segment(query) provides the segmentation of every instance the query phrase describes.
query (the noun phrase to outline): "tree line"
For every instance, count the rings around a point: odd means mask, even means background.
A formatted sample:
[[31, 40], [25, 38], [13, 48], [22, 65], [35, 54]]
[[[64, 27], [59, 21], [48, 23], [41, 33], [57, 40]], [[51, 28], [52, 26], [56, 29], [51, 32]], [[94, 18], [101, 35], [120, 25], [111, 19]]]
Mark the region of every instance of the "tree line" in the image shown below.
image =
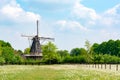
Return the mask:
[[0, 40], [0, 64], [7, 63], [5, 64], [18, 63], [22, 61], [22, 59], [20, 55], [19, 54], [23, 51], [17, 50], [19, 51], [15, 50], [14, 49], [9, 42], [6, 42], [2, 40]]
[[73, 63], [83, 63], [81, 64], [88, 63], [112, 63], [112, 64], [116, 63], [120, 63], [120, 40], [111, 40], [104, 42], [100, 43], [102, 44], [94, 43], [92, 46], [88, 40], [86, 41], [85, 42], [85, 48], [74, 48], [70, 50], [72, 51], [64, 50], [59, 50], [56, 45], [51, 42], [49, 42], [46, 44], [42, 45], [42, 50], [43, 58], [40, 60], [33, 60], [31, 59], [27, 60], [25, 59], [20, 55], [25, 54], [29, 54], [30, 48], [26, 48], [23, 52], [20, 50], [16, 50], [13, 48], [12, 48], [11, 44], [2, 40], [0, 40], [0, 63], [11, 64], [11, 63], [13, 64], [17, 64], [32, 63], [37, 64], [35, 63], [52, 64], [56, 64]]

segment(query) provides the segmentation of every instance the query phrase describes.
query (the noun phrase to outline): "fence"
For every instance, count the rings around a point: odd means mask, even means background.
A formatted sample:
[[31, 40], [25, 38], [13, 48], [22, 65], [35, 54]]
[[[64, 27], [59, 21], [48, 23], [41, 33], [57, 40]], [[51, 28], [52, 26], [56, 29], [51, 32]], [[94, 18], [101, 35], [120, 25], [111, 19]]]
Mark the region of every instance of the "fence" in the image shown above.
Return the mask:
[[119, 71], [120, 69], [120, 64], [85, 64], [82, 66], [89, 68], [102, 69], [106, 69]]

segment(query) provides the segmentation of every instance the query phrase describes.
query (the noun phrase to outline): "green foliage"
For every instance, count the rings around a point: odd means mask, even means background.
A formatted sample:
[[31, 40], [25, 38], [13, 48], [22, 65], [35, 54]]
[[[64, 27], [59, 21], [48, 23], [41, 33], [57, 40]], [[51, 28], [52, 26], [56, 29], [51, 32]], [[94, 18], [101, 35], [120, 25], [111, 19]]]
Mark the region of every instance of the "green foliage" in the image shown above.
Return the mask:
[[113, 64], [117, 63], [120, 63], [120, 58], [116, 56], [113, 56], [106, 54], [104, 56], [103, 54], [104, 62], [105, 63], [113, 63], [111, 64], [115, 63]]
[[87, 39], [85, 42], [85, 46], [87, 50], [87, 52], [88, 54], [91, 50], [91, 45], [89, 41]]
[[60, 63], [63, 63], [64, 58], [67, 58], [65, 57], [70, 56], [69, 52], [66, 50], [58, 50], [57, 53], [60, 58]]
[[22, 58], [21, 59], [20, 55], [18, 55], [18, 51], [14, 50], [11, 46], [10, 43], [2, 41], [1, 39], [0, 42], [0, 57], [1, 55], [0, 59], [0, 63], [16, 63], [21, 62]]
[[71, 56], [67, 56], [63, 59], [63, 63], [73, 63], [73, 57]]
[[[66, 57], [64, 61], [65, 62], [66, 61], [70, 63], [70, 62], [75, 63], [91, 63], [92, 61], [92, 55], [88, 54], [88, 52], [83, 48], [75, 48], [71, 50], [70, 54], [71, 56]], [[67, 59], [68, 59], [68, 60], [67, 61]]]
[[2, 47], [0, 45], [0, 57], [2, 54]]
[[96, 63], [104, 63], [104, 60], [103, 55], [99, 54], [98, 55], [94, 55], [94, 59], [93, 62]]
[[63, 61], [63, 63], [87, 63], [87, 61], [86, 56], [82, 55], [78, 55], [80, 56], [66, 56]]
[[94, 43], [92, 46], [93, 50], [95, 53], [99, 53], [99, 48], [98, 50], [99, 44], [98, 43]]
[[21, 55], [24, 53], [20, 50], [14, 50], [14, 55], [12, 63], [15, 64], [24, 62], [23, 61], [23, 59]]
[[75, 48], [71, 50], [70, 55], [72, 56], [76, 56], [80, 55], [80, 49], [79, 48]]
[[5, 59], [6, 63], [10, 63], [14, 61], [14, 50], [10, 47], [4, 47], [3, 50], [2, 55]]
[[[87, 40], [85, 43], [86, 49], [82, 48], [73, 48], [70, 52], [70, 53], [66, 50], [57, 50], [56, 44], [55, 46], [53, 43], [49, 42], [46, 44], [42, 46], [42, 50], [43, 56], [42, 60], [31, 60], [33, 59], [27, 60], [23, 60], [21, 56], [19, 56], [23, 54], [23, 52], [20, 50], [15, 50], [11, 47], [10, 43], [2, 41], [1, 39], [0, 41], [0, 64], [8, 63], [9, 65], [10, 63], [15, 64], [19, 63], [26, 64], [34, 64], [45, 63], [49, 64], [66, 63], [120, 63], [120, 40], [115, 40], [117, 41], [111, 40], [110, 40], [106, 42], [102, 42], [101, 44], [95, 43], [91, 46], [90, 42]], [[24, 54], [29, 54], [30, 50], [30, 48], [27, 48], [24, 50]]]
[[70, 53], [66, 50], [58, 50], [57, 53], [58, 54], [62, 57], [68, 56], [69, 54]]
[[115, 64], [116, 63], [120, 63], [120, 58], [116, 56], [112, 56], [108, 54], [103, 54], [105, 55], [100, 54], [96, 54], [95, 56], [94, 54], [94, 63], [107, 63], [111, 64], [109, 63]]
[[43, 60], [44, 62], [50, 64], [59, 63], [60, 61], [60, 57], [57, 53], [57, 48], [53, 43], [49, 42], [47, 44], [42, 46]]
[[87, 63], [86, 58], [86, 57], [82, 55], [83, 56], [74, 56], [73, 58], [74, 60], [73, 59], [74, 63]]
[[43, 62], [41, 60], [29, 59], [24, 59], [26, 60], [22, 61], [22, 64], [29, 64], [33, 65], [37, 64], [41, 64]]
[[57, 48], [52, 42], [48, 42], [48, 43], [42, 46], [42, 51], [43, 55], [45, 55], [51, 53], [56, 53], [57, 49]]
[[24, 54], [30, 54], [30, 48], [26, 48], [24, 51]]
[[85, 55], [87, 54], [87, 51], [83, 48], [73, 48], [70, 53], [71, 56], [74, 56]]
[[14, 50], [14, 54], [22, 55], [24, 53], [20, 50]]
[[10, 43], [6, 42], [5, 42], [2, 40], [0, 40], [0, 46], [3, 47], [11, 47]]
[[98, 43], [93, 44], [92, 48], [93, 48], [94, 53], [101, 54], [102, 53], [103, 54], [107, 54], [111, 55], [120, 56], [120, 40], [115, 40], [117, 41], [111, 40], [107, 41], [109, 42], [103, 42], [100, 44], [96, 44]]
[[21, 56], [17, 55], [15, 56], [14, 57], [12, 63], [16, 64], [21, 63], [23, 62], [23, 58], [22, 60]]
[[4, 64], [5, 63], [5, 59], [2, 57], [0, 57], [0, 64]]
[[9, 47], [12, 48], [10, 44], [11, 43], [5, 42], [2, 40], [0, 40], [0, 55], [2, 55], [3, 51], [4, 46], [5, 47]]

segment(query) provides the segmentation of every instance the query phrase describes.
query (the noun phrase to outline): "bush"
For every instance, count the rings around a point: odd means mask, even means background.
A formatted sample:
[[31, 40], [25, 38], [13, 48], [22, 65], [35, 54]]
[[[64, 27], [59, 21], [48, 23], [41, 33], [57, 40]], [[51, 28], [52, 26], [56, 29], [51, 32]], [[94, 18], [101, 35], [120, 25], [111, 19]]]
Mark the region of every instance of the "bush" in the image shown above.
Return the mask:
[[96, 63], [104, 63], [104, 59], [103, 55], [99, 54], [95, 55], [94, 56], [93, 62]]
[[14, 55], [15, 57], [13, 49], [10, 47], [4, 47], [2, 53], [2, 55], [0, 56], [4, 57], [4, 58], [7, 64], [8, 63], [12, 63], [13, 60], [14, 62]]
[[102, 63], [113, 64], [120, 63], [120, 58], [116, 56], [112, 56], [107, 54], [101, 55], [103, 54], [98, 54], [94, 56], [94, 63]]
[[5, 59], [2, 57], [0, 57], [0, 64], [4, 64], [5, 63]]
[[104, 56], [103, 54], [104, 62], [105, 63], [110, 63], [115, 64], [120, 62], [120, 58], [116, 56], [113, 56], [105, 54]]
[[82, 56], [68, 56], [64, 58], [63, 63], [87, 63], [87, 60], [85, 56], [81, 55]]
[[21, 57], [17, 55], [15, 56], [14, 56], [11, 63], [14, 64], [21, 64], [23, 61], [22, 57]]
[[64, 63], [73, 63], [73, 57], [69, 56], [65, 56], [67, 57], [64, 57], [63, 62]]
[[44, 63], [49, 64], [56, 64], [61, 63], [60, 58], [58, 55], [53, 55], [51, 56], [45, 55], [42, 60]]

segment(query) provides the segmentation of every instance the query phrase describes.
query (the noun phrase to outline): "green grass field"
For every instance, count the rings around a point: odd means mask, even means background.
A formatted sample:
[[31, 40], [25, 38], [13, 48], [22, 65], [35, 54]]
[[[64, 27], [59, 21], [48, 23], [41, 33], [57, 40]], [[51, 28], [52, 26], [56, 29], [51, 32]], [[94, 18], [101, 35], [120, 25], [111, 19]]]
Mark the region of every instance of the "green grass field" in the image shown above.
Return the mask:
[[5, 66], [0, 66], [0, 80], [120, 80], [120, 71], [108, 70], [93, 69], [85, 67], [86, 66], [78, 65], [3, 65]]

